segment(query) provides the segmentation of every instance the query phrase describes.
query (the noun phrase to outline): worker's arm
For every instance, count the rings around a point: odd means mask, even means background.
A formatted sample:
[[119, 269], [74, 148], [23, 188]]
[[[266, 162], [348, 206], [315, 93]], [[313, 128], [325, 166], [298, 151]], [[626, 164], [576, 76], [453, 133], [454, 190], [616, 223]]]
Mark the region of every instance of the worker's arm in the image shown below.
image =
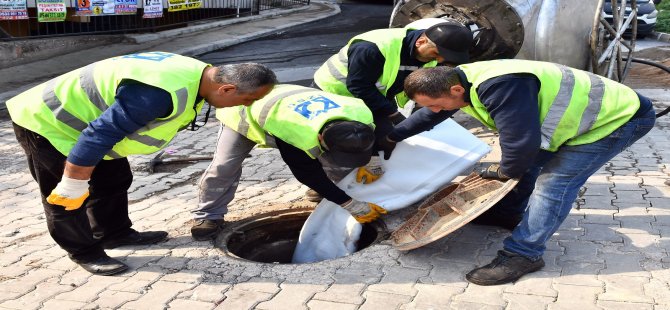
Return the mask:
[[404, 121], [399, 124], [388, 134], [388, 138], [393, 141], [398, 142], [420, 133], [431, 129], [440, 123], [452, 116], [457, 110], [447, 111], [433, 112], [427, 108], [423, 107], [412, 114]]
[[89, 123], [88, 127], [83, 130], [76, 143], [67, 158], [63, 175], [60, 182], [47, 198], [48, 203], [64, 206], [66, 210], [74, 210], [79, 208], [88, 196], [88, 182], [96, 165], [113, 146], [129, 134], [134, 132], [156, 118], [164, 117], [170, 114], [172, 109], [172, 103], [171, 96], [165, 91], [155, 87], [131, 81], [125, 81], [118, 88], [114, 103], [96, 119]]
[[82, 131], [75, 145], [68, 155], [64, 175], [76, 179], [89, 179], [94, 167], [113, 147], [117, 143], [125, 137], [139, 129], [155, 119], [168, 116], [172, 110], [172, 99], [169, 93], [159, 88], [132, 81], [126, 81], [119, 86], [114, 103], [96, 119], [89, 123], [88, 127]]
[[363, 100], [375, 116], [387, 117], [392, 114], [398, 112], [397, 105], [388, 99], [381, 93], [376, 84], [383, 73], [385, 59], [375, 44], [365, 41], [359, 41], [351, 45], [348, 50], [348, 72], [346, 84], [349, 91], [357, 98]]
[[484, 82], [477, 89], [478, 96], [493, 120], [498, 130], [502, 156], [501, 155], [500, 169], [503, 174], [512, 178], [521, 177], [531, 165], [540, 150], [541, 138], [541, 127], [539, 118], [538, 97], [540, 82], [533, 74], [508, 74]]
[[339, 188], [328, 178], [319, 161], [311, 158], [303, 151], [277, 138], [276, 143], [282, 158], [298, 181], [314, 190], [327, 199], [337, 204], [341, 205], [352, 199], [346, 193]]

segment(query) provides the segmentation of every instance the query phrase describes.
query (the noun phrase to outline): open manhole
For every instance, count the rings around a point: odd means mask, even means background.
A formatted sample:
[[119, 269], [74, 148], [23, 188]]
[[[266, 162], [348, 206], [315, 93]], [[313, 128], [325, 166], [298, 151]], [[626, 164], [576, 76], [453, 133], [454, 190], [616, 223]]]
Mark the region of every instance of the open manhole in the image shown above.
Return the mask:
[[[311, 209], [294, 210], [281, 210], [230, 223], [226, 227], [217, 238], [215, 243], [226, 255], [237, 258], [262, 263], [269, 263], [290, 264], [297, 244], [301, 228], [311, 213]], [[382, 220], [363, 225], [361, 235], [357, 245], [357, 252], [383, 240], [387, 237], [386, 227]]]

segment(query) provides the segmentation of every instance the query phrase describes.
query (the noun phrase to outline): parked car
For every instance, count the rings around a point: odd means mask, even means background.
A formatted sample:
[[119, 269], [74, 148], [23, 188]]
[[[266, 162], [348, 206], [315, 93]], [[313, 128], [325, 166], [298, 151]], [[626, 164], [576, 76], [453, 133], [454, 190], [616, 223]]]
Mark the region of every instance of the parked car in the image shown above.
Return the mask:
[[[642, 38], [649, 34], [653, 31], [656, 24], [658, 11], [656, 10], [655, 3], [656, 2], [660, 3], [660, 0], [629, 0], [632, 1], [636, 1], [638, 11], [637, 22], [637, 37]], [[605, 19], [612, 24], [613, 19], [612, 12], [612, 5], [610, 0], [606, 0], [604, 4], [603, 11]], [[628, 2], [626, 6], [625, 14], [626, 18], [630, 14], [631, 10], [630, 2]], [[631, 34], [631, 27], [626, 30], [625, 34]]]

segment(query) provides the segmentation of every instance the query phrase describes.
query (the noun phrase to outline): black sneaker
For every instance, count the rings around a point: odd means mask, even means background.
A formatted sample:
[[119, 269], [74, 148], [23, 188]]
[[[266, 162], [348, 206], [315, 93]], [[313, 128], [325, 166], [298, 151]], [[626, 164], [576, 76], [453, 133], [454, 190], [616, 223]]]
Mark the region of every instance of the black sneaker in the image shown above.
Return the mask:
[[505, 215], [501, 215], [496, 213], [491, 210], [488, 210], [471, 221], [472, 224], [478, 225], [493, 226], [503, 228], [511, 231], [515, 229], [522, 219], [523, 218], [523, 214], [513, 216]]
[[504, 284], [515, 281], [524, 275], [539, 270], [545, 266], [545, 264], [542, 258], [534, 261], [522, 256], [503, 250], [499, 250], [497, 256], [492, 262], [485, 266], [474, 269], [467, 274], [466, 278], [469, 282], [483, 286]]
[[196, 220], [195, 224], [191, 228], [191, 233], [194, 240], [199, 241], [204, 241], [213, 239], [220, 232], [224, 225], [224, 219], [216, 220], [206, 220]]
[[164, 231], [154, 231], [138, 232], [133, 230], [132, 232], [123, 237], [121, 237], [103, 241], [101, 246], [105, 249], [111, 249], [122, 246], [131, 245], [145, 245], [154, 244], [164, 240], [167, 237], [168, 233]]
[[128, 266], [121, 262], [115, 259], [105, 255], [96, 259], [85, 261], [77, 261], [75, 262], [85, 270], [95, 275], [100, 275], [104, 276], [117, 274], [122, 272], [128, 269]]
[[312, 202], [320, 202], [323, 198], [319, 193], [312, 189], [308, 189], [305, 193], [305, 199]]

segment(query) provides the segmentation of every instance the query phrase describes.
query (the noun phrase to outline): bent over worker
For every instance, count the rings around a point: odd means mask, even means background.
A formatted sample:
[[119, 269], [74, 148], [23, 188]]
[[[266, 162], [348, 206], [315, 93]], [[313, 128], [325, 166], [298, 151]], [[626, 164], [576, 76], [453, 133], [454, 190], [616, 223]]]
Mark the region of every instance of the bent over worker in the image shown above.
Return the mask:
[[360, 222], [365, 223], [373, 220], [387, 211], [377, 205], [352, 199], [329, 179], [323, 167], [360, 167], [369, 162], [374, 144], [373, 123], [371, 112], [361, 100], [328, 93], [311, 88], [293, 85], [277, 85], [269, 95], [247, 107], [236, 107], [217, 110], [217, 118], [222, 121], [214, 159], [199, 181], [199, 205], [193, 212], [196, 223], [191, 228], [192, 237], [196, 240], [207, 240], [214, 237], [224, 223], [223, 216], [228, 212], [228, 205], [234, 197], [242, 173], [242, 162], [255, 145], [277, 148], [296, 179], [348, 211]]
[[355, 36], [337, 54], [332, 56], [315, 72], [314, 83], [322, 90], [336, 94], [358, 98], [364, 101], [373, 114], [377, 130], [384, 135], [390, 131], [393, 125], [403, 120], [404, 116], [398, 112], [398, 107], [403, 107], [408, 100], [403, 91], [403, 83], [407, 75], [422, 67], [434, 67], [439, 63], [458, 65], [469, 61], [469, 51], [472, 41], [472, 33], [468, 28], [457, 22], [446, 21], [424, 29], [398, 28], [374, 30]]
[[[460, 109], [499, 133], [502, 157], [499, 165], [493, 165], [481, 173], [481, 177], [503, 180], [519, 178], [517, 186], [491, 209], [490, 218], [502, 221], [513, 230], [511, 235], [504, 240], [502, 249], [491, 263], [470, 271], [466, 277], [470, 282], [481, 285], [496, 285], [514, 281], [526, 274], [540, 269], [544, 266], [543, 255], [546, 243], [568, 215], [582, 185], [607, 162], [650, 131], [656, 121], [651, 101], [624, 85], [591, 73], [552, 63], [523, 60], [493, 60], [462, 65], [453, 69], [438, 68], [415, 71], [405, 80], [405, 90], [408, 96], [424, 107], [388, 135], [389, 140], [398, 141], [431, 127], [421, 118], [432, 113], [445, 118]], [[394, 144], [386, 139], [387, 152], [392, 151]]]
[[194, 121], [205, 101], [216, 108], [250, 103], [266, 95], [277, 81], [272, 71], [262, 65], [250, 63], [214, 67], [195, 59], [165, 52], [148, 52], [110, 58], [67, 73], [35, 87], [9, 100], [7, 105], [17, 139], [26, 153], [31, 174], [39, 186], [49, 232], [58, 245], [66, 251], [71, 259], [89, 272], [99, 275], [109, 275], [121, 272], [128, 268], [125, 264], [108, 256], [104, 250], [126, 245], [152, 244], [164, 240], [168, 232], [160, 231], [138, 232], [131, 228], [132, 223], [128, 216], [128, 190], [133, 179], [127, 156], [135, 154], [149, 154], [164, 148], [177, 133]]

